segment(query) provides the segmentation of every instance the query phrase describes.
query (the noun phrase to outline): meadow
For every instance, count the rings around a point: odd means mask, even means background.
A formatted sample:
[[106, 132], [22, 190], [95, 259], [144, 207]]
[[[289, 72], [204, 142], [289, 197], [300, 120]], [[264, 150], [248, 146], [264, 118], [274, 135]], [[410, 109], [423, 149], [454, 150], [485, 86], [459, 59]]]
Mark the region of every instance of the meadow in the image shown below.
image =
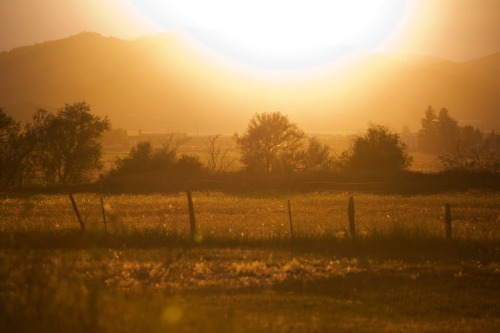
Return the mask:
[[[85, 231], [81, 231], [68, 196], [61, 194], [1, 194], [0, 204], [0, 326], [4, 332], [52, 332], [56, 331], [91, 332], [343, 332], [499, 331], [500, 324], [500, 192], [477, 191], [407, 195], [334, 192], [291, 192], [277, 191], [234, 193], [203, 191], [193, 193], [197, 230], [195, 240], [191, 240], [186, 192], [163, 194], [111, 194], [103, 197], [106, 219], [104, 226], [99, 193], [75, 193], [74, 197], [85, 224]], [[356, 239], [350, 238], [346, 203], [352, 193], [355, 201]], [[443, 208], [444, 203], [450, 204], [453, 223], [452, 239], [446, 239]], [[294, 238], [291, 237], [288, 200], [291, 204]]]

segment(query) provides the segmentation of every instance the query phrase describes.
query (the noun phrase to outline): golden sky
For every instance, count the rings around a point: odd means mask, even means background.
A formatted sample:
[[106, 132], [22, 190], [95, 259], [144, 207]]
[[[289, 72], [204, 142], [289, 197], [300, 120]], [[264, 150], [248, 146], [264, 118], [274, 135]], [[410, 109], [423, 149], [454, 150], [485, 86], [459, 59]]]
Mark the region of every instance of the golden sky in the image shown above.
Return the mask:
[[82, 31], [93, 31], [122, 38], [136, 38], [140, 36], [175, 29], [189, 29], [206, 44], [245, 61], [260, 61], [265, 53], [267, 64], [272, 64], [275, 58], [283, 59], [283, 54], [308, 55], [339, 45], [372, 50], [394, 51], [430, 55], [456, 60], [464, 60], [500, 51], [500, 0], [359, 0], [341, 1], [313, 0], [304, 1], [264, 0], [243, 1], [215, 0], [210, 1], [190, 0], [172, 1], [136, 0], [17, 0], [0, 2], [0, 50], [8, 50], [14, 47], [67, 37]]
[[[26, 83], [22, 75], [4, 76], [12, 82], [10, 90], [4, 89], [1, 104], [8, 106], [27, 101], [55, 107], [69, 101], [86, 99], [99, 114], [114, 114], [113, 122], [119, 127], [156, 131], [173, 130], [181, 132], [228, 133], [243, 125], [254, 112], [282, 111], [308, 131], [324, 132], [356, 130], [370, 121], [385, 122], [399, 129], [406, 125], [417, 129], [424, 109], [429, 105], [449, 108], [461, 122], [490, 119], [498, 109], [497, 99], [491, 97], [497, 86], [492, 74], [480, 72], [474, 77], [460, 80], [460, 66], [447, 63], [438, 71], [395, 65], [393, 59], [413, 59], [413, 57], [380, 57], [356, 51], [395, 52], [413, 55], [426, 55], [461, 61], [500, 52], [500, 0], [254, 0], [250, 1], [222, 0], [0, 0], [0, 51], [67, 37], [86, 31], [128, 39], [170, 31], [165, 37], [139, 39], [134, 44], [147, 51], [139, 59], [122, 54], [124, 43], [106, 43], [113, 46], [88, 61], [90, 68], [107, 68], [103, 76], [97, 71], [88, 76], [60, 56], [60, 64], [45, 73], [42, 66], [39, 78], [56, 77], [61, 70], [73, 83], [57, 87], [40, 85], [19, 90], [15, 82]], [[126, 78], [115, 73], [123, 64], [131, 69]], [[104, 78], [107, 74], [120, 79], [110, 84]], [[148, 113], [136, 118], [138, 108]], [[135, 70], [138, 65], [150, 70]], [[89, 34], [88, 41], [97, 37]]]

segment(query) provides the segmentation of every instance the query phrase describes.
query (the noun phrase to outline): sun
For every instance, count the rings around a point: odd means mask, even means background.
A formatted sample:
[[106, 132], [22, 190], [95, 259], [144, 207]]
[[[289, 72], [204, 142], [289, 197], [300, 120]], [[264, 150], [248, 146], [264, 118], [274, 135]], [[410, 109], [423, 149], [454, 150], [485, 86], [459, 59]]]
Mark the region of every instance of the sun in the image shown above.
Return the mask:
[[182, 0], [176, 1], [130, 0], [139, 12], [150, 19], [162, 30], [181, 28], [209, 47], [241, 62], [265, 68], [290, 68], [311, 66], [330, 61], [341, 55], [354, 50], [376, 50], [395, 34], [405, 20], [411, 0], [255, 0], [249, 1], [227, 0]]

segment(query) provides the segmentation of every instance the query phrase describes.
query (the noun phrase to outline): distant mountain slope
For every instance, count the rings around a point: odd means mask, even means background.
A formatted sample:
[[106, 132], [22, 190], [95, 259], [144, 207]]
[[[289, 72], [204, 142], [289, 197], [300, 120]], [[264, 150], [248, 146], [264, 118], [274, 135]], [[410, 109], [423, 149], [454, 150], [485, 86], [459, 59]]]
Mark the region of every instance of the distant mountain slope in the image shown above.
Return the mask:
[[114, 127], [124, 127], [132, 131], [138, 130], [160, 132], [178, 131], [192, 133], [231, 133], [245, 129], [249, 117], [258, 112], [281, 111], [306, 130], [317, 132], [333, 132], [363, 130], [370, 121], [383, 123], [399, 130], [406, 124], [413, 130], [418, 130], [425, 109], [430, 104], [436, 108], [447, 107], [453, 116], [464, 123], [471, 123], [486, 130], [500, 129], [500, 54], [462, 63], [456, 63], [433, 58], [387, 55], [363, 55], [343, 69], [322, 68], [323, 75], [299, 78], [289, 73], [278, 78], [267, 76], [256, 71], [241, 70], [234, 63], [221, 61], [208, 53], [198, 53], [197, 49], [174, 34], [168, 34], [129, 41], [105, 37], [92, 33], [84, 33], [64, 39], [15, 49], [9, 52], [0, 53], [0, 106], [23, 121], [40, 106], [54, 111], [67, 102], [86, 100], [96, 113], [109, 116]]
[[500, 53], [495, 53], [497, 54], [490, 55], [476, 59], [471, 60], [467, 62], [466, 61], [466, 65], [471, 66], [469, 67], [481, 68], [487, 71], [491, 70], [500, 71]]

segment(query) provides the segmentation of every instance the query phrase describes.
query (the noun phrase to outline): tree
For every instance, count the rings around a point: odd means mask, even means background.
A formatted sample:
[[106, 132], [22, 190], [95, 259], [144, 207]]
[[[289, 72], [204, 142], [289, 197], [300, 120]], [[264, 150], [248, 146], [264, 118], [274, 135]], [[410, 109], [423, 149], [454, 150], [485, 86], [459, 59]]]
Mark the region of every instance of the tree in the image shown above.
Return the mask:
[[13, 185], [17, 177], [19, 160], [18, 162], [17, 154], [20, 131], [20, 124], [11, 117], [4, 113], [3, 109], [0, 108], [0, 188], [7, 188]]
[[330, 146], [323, 144], [321, 144], [317, 138], [313, 137], [308, 139], [307, 145], [302, 158], [303, 162], [304, 170], [309, 171], [314, 171], [327, 170], [331, 169], [333, 164], [333, 160], [330, 154]]
[[242, 136], [235, 134], [235, 140], [242, 155], [241, 160], [248, 170], [268, 173], [272, 171], [287, 171], [293, 169], [300, 158], [299, 154], [305, 134], [295, 124], [291, 123], [287, 117], [278, 112], [268, 113], [257, 114], [251, 119], [246, 131]]
[[235, 159], [230, 158], [229, 155], [233, 149], [232, 145], [226, 144], [224, 147], [221, 142], [221, 135], [217, 134], [217, 135], [210, 136], [205, 140], [205, 144], [203, 150], [207, 156], [206, 155], [206, 160], [209, 172], [213, 174], [217, 174], [228, 170], [233, 163]]
[[92, 115], [90, 107], [85, 101], [72, 104], [67, 104], [55, 114], [51, 114], [44, 110], [38, 110], [33, 117], [33, 123], [27, 127], [27, 134], [36, 145], [33, 155], [34, 161], [48, 184], [57, 184], [75, 183], [87, 180], [92, 172], [102, 167], [100, 160], [101, 154], [101, 139], [103, 132], [110, 128], [109, 119]]
[[386, 127], [381, 125], [371, 124], [364, 136], [359, 136], [355, 139], [351, 150], [343, 153], [343, 159], [346, 167], [358, 170], [375, 171], [393, 171], [405, 169], [411, 165], [413, 159], [406, 152], [406, 145], [400, 141], [399, 135], [391, 131]]
[[443, 107], [437, 115], [432, 106], [429, 106], [425, 113], [425, 118], [421, 120], [422, 128], [418, 133], [418, 144], [421, 151], [429, 153], [438, 154], [447, 151], [451, 151], [455, 149], [460, 135], [460, 130], [457, 121], [450, 116], [449, 111]]
[[497, 135], [494, 131], [485, 137], [476, 129], [469, 126], [461, 128], [464, 138], [454, 151], [443, 153], [438, 156], [442, 165], [445, 170], [467, 171], [478, 171], [497, 172], [500, 168], [500, 135]]
[[182, 154], [177, 160], [175, 166], [175, 170], [179, 173], [189, 174], [198, 173], [202, 171], [203, 169], [203, 165], [198, 156], [195, 156], [186, 154]]
[[485, 138], [480, 130], [469, 125], [461, 127], [456, 120], [451, 117], [447, 109], [443, 108], [437, 115], [430, 105], [423, 120], [422, 118], [422, 128], [419, 132], [418, 136], [419, 140], [419, 148], [425, 152], [436, 154], [445, 170], [491, 171], [497, 172], [499, 164], [499, 156], [496, 142], [498, 137], [494, 132]]
[[148, 141], [144, 141], [138, 143], [132, 147], [129, 154], [124, 158], [118, 160], [116, 164], [117, 166], [117, 171], [121, 173], [135, 173], [156, 171], [172, 167], [176, 161], [176, 153], [177, 151], [175, 147], [165, 146], [157, 147], [153, 147], [152, 143]]
[[193, 156], [185, 155], [178, 156], [178, 149], [184, 142], [188, 140], [188, 137], [184, 136], [179, 137], [172, 133], [164, 137], [160, 145], [155, 146], [149, 141], [140, 142], [131, 148], [130, 152], [127, 156], [116, 161], [116, 168], [113, 173], [124, 174], [129, 174], [151, 172], [172, 170], [189, 173], [197, 172], [202, 169], [202, 165], [198, 158]]
[[480, 130], [469, 125], [463, 127], [459, 127], [459, 133], [458, 146], [464, 149], [471, 150], [469, 149], [479, 148], [483, 143], [483, 136]]
[[0, 107], [0, 188], [6, 188], [22, 186], [27, 175], [29, 175], [32, 166], [31, 159], [31, 154], [34, 148], [34, 141], [30, 139], [26, 132], [22, 130], [19, 122], [17, 122], [11, 117], [5, 114]]

